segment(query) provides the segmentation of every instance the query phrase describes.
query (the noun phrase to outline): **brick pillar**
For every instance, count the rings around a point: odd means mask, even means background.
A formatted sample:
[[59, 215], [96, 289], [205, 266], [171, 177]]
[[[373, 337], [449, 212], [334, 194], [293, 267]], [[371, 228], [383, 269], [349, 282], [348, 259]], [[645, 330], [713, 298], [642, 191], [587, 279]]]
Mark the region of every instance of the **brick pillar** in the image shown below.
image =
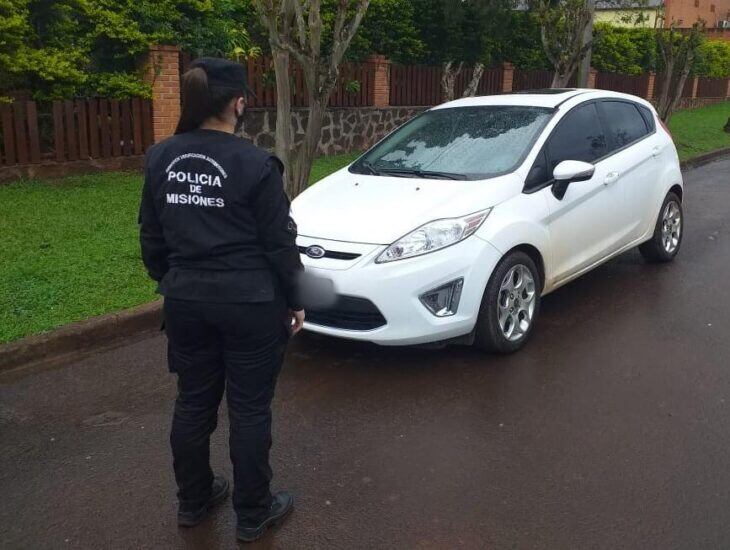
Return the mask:
[[514, 67], [511, 63], [506, 62], [502, 64], [502, 93], [510, 93], [513, 91]]
[[373, 88], [371, 92], [372, 96], [372, 105], [378, 107], [390, 106], [390, 60], [383, 55], [372, 55], [365, 62], [372, 64], [374, 68], [374, 77]]
[[653, 99], [655, 91], [655, 83], [656, 73], [651, 70], [648, 74], [646, 91], [645, 92], [645, 99], [649, 100]]
[[597, 76], [598, 72], [595, 68], [591, 67], [590, 67], [589, 71], [587, 84], [587, 88], [595, 89], [596, 87]]
[[697, 98], [698, 90], [699, 80], [697, 76], [693, 76], [692, 89], [692, 99]]
[[154, 142], [157, 142], [173, 134], [180, 115], [180, 83], [179, 60], [180, 51], [177, 46], [161, 45], [152, 45], [149, 50], [144, 63], [145, 69], [145, 80], [152, 85], [152, 121]]

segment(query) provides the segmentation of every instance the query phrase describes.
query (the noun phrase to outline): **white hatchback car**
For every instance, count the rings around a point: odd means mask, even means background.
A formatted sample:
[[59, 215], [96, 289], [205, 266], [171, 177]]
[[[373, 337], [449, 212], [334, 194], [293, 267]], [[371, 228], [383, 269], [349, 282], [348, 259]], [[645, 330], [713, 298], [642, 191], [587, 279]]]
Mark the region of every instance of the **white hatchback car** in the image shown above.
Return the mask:
[[387, 345], [418, 344], [446, 341], [474, 343], [488, 350], [511, 353], [524, 345], [534, 328], [542, 296], [636, 245], [649, 261], [671, 261], [681, 245], [683, 184], [676, 148], [650, 103], [634, 96], [600, 90], [556, 89], [533, 92], [460, 99], [428, 110], [387, 136], [351, 165], [335, 173], [308, 189], [293, 202], [293, 215], [299, 226], [298, 242], [307, 273], [337, 297], [327, 303], [315, 300], [308, 309], [305, 328], [318, 333]]

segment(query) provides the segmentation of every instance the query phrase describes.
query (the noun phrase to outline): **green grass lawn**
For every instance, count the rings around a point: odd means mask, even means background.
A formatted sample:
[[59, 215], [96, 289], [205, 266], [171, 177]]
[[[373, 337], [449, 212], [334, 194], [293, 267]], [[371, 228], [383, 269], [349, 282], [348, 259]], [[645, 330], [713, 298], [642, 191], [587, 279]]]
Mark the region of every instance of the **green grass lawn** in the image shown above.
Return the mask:
[[730, 100], [725, 102], [693, 110], [684, 110], [675, 112], [670, 119], [669, 127], [678, 149], [680, 159], [684, 160], [719, 149], [730, 147], [730, 133], [723, 132], [723, 127], [730, 116]]
[[[54, 182], [42, 181], [23, 181], [0, 187], [0, 344], [93, 316], [138, 305], [155, 299], [155, 284], [149, 280], [141, 264], [138, 240], [137, 214], [142, 180], [138, 173], [109, 172], [90, 175], [68, 177]], [[311, 178], [314, 182], [352, 161], [357, 155], [351, 154], [321, 158], [316, 161]]]
[[[147, 277], [140, 260], [136, 219], [141, 183], [140, 174], [114, 172], [65, 178], [58, 181], [23, 181], [0, 187], [0, 343], [10, 341], [92, 316], [126, 308], [153, 300], [155, 285]], [[670, 127], [682, 159], [730, 146], [730, 135], [721, 130], [730, 115], [730, 102], [699, 109], [677, 112], [672, 118]], [[320, 158], [315, 163], [311, 180], [316, 181], [352, 161], [356, 154]]]

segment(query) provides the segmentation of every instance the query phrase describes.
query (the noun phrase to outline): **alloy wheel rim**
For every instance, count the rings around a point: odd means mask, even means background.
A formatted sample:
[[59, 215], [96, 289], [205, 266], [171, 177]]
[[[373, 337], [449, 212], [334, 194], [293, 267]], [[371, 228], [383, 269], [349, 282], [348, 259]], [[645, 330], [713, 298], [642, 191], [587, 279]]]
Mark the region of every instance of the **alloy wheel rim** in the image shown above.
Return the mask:
[[537, 294], [535, 280], [529, 269], [521, 263], [512, 267], [507, 273], [501, 282], [497, 304], [498, 322], [503, 335], [508, 341], [516, 341], [522, 338], [528, 332], [533, 320]]
[[665, 208], [662, 217], [662, 245], [667, 254], [671, 255], [678, 249], [682, 228], [682, 218], [680, 209], [678, 205], [675, 201], [670, 201]]

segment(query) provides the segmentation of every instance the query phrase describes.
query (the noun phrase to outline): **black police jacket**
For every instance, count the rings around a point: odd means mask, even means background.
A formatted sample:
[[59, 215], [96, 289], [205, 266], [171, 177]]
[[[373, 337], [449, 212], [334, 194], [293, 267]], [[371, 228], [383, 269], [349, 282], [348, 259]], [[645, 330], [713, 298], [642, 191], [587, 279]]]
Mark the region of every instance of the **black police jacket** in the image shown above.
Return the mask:
[[282, 184], [283, 165], [276, 157], [229, 133], [212, 130], [197, 130], [171, 137], [150, 148], [146, 156], [145, 177], [139, 216], [142, 257], [150, 276], [159, 283], [157, 291], [167, 297], [212, 302], [263, 302], [273, 300], [277, 292], [283, 293], [291, 309], [301, 309], [298, 293], [298, 275], [303, 269], [295, 242], [297, 228], [290, 216], [290, 205]]

